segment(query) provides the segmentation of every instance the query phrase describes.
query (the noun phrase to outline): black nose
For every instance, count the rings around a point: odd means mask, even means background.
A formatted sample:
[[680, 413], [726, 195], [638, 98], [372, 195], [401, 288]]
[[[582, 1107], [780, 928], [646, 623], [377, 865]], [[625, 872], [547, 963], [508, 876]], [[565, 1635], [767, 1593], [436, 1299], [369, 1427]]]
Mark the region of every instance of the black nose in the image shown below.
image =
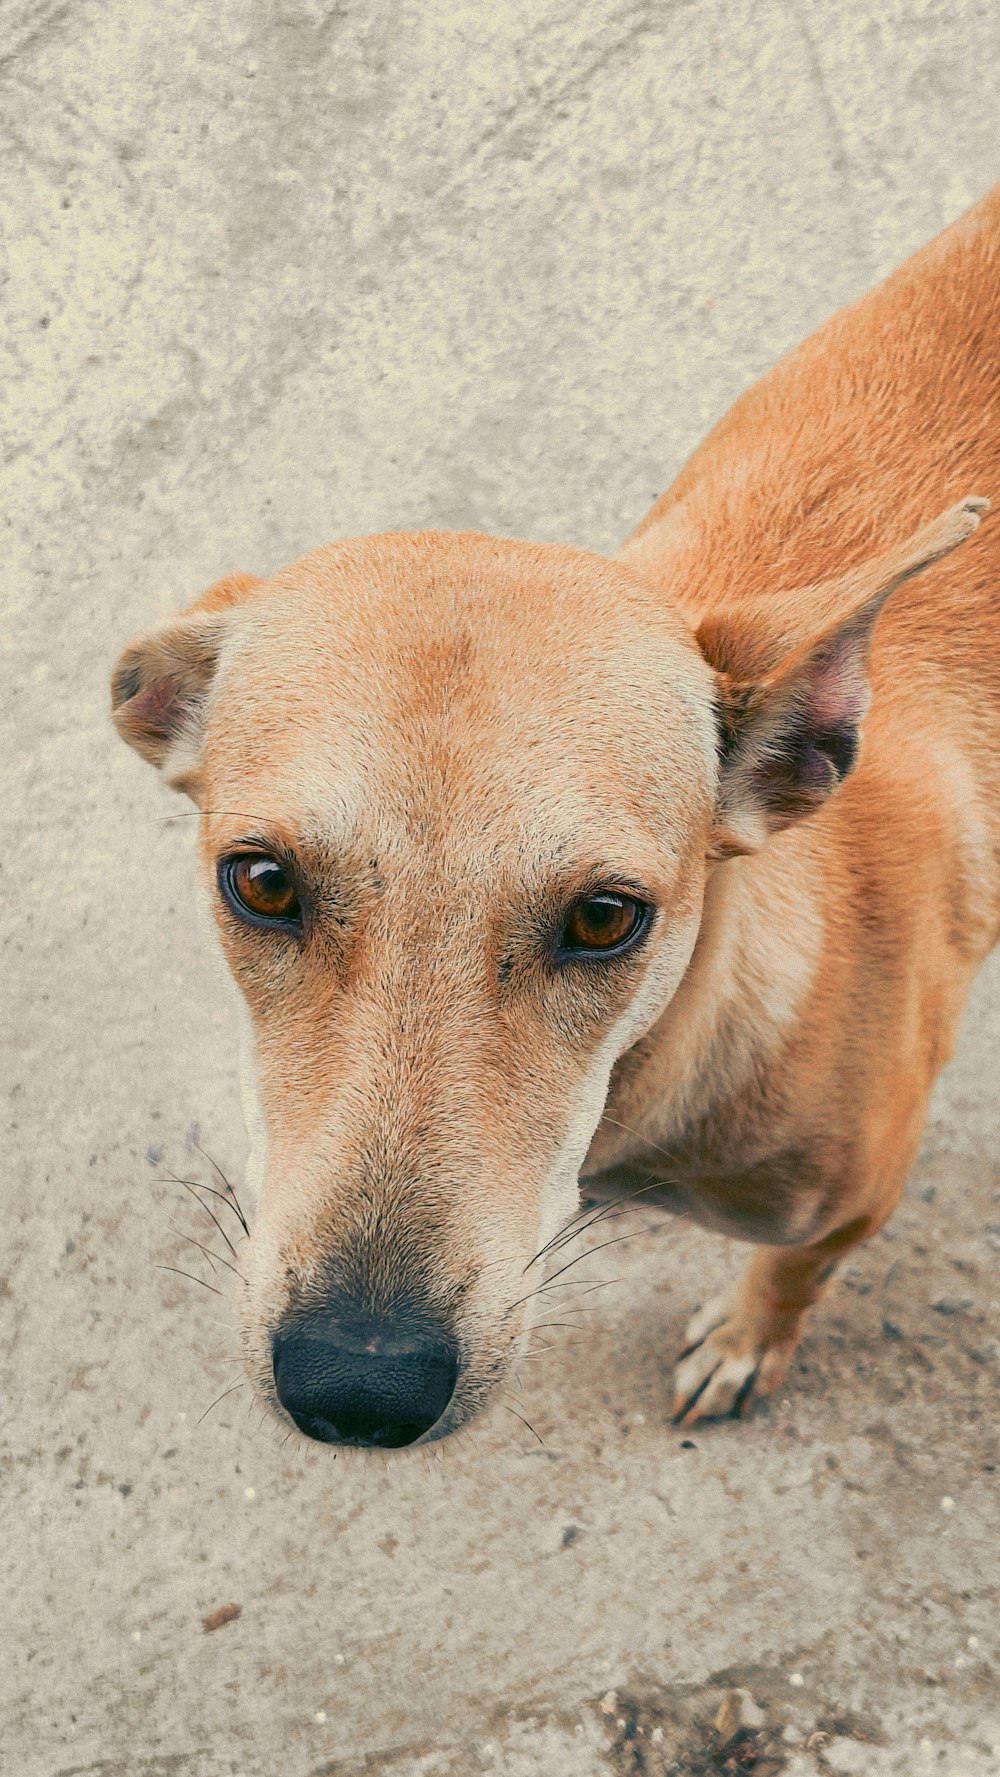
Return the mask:
[[341, 1309], [335, 1315], [315, 1316], [280, 1331], [273, 1339], [274, 1374], [279, 1401], [306, 1435], [326, 1443], [396, 1448], [411, 1444], [435, 1425], [450, 1401], [457, 1377], [458, 1359], [455, 1346], [443, 1331], [405, 1314], [379, 1318]]

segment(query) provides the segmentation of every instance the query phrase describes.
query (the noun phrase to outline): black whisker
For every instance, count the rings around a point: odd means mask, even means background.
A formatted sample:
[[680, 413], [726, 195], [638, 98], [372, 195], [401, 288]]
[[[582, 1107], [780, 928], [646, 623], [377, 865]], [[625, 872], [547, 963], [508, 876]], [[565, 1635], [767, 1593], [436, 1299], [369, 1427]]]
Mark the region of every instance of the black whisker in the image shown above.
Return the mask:
[[240, 1389], [245, 1385], [242, 1380], [228, 1387], [219, 1397], [217, 1397], [199, 1418], [196, 1423], [200, 1425], [212, 1410], [216, 1406], [225, 1398], [230, 1394]]
[[572, 1280], [562, 1283], [553, 1283], [543, 1282], [534, 1293], [538, 1295], [548, 1294], [552, 1291], [573, 1288], [578, 1290], [581, 1296], [600, 1288], [609, 1287], [624, 1280], [618, 1279], [605, 1280], [588, 1286], [581, 1280]]
[[554, 1274], [556, 1278], [583, 1260], [614, 1244], [618, 1244], [632, 1238], [645, 1230], [639, 1229], [604, 1242], [594, 1248], [590, 1248], [575, 1257]]
[[231, 1210], [237, 1217], [245, 1235], [249, 1238], [249, 1230], [237, 1203], [225, 1192], [220, 1191], [200, 1180], [188, 1180], [182, 1181], [190, 1186], [209, 1193]]
[[228, 1261], [221, 1255], [214, 1253], [202, 1243], [169, 1223], [172, 1232], [197, 1247], [209, 1260], [214, 1266], [215, 1262], [222, 1264], [241, 1280], [245, 1284], [246, 1280], [237, 1267]]
[[540, 1248], [536, 1252], [524, 1267], [523, 1275], [557, 1243], [573, 1229], [578, 1226], [584, 1218], [592, 1213], [593, 1203], [583, 1206]]
[[[221, 1167], [211, 1154], [196, 1141], [192, 1144], [209, 1163], [222, 1181], [225, 1188], [225, 1199], [240, 1221], [245, 1233], [249, 1236], [249, 1228], [238, 1199], [237, 1193]], [[204, 1185], [205, 1190], [212, 1188]]]
[[208, 1258], [213, 1274], [217, 1275], [216, 1262], [219, 1256], [177, 1227], [174, 1223], [169, 1223], [168, 1228], [175, 1236], [195, 1246]]
[[633, 1191], [598, 1205], [590, 1207], [589, 1220], [582, 1225], [555, 1242], [555, 1250], [560, 1250], [581, 1233], [601, 1222], [620, 1214], [629, 1213], [635, 1206], [635, 1200], [643, 1195], [661, 1188], [666, 1181], [654, 1177]]
[[[555, 1245], [562, 1242], [569, 1234], [594, 1213], [610, 1205], [591, 1201], [580, 1207], [562, 1228], [558, 1229], [533, 1257], [526, 1269], [549, 1251]], [[611, 1205], [623, 1202], [636, 1193], [629, 1192], [609, 1201]], [[643, 1189], [652, 1188], [644, 1184]]]
[[523, 1354], [524, 1359], [534, 1359], [553, 1351], [562, 1352], [571, 1350], [578, 1346], [585, 1346], [587, 1341], [577, 1340], [538, 1348]]
[[194, 1275], [175, 1267], [157, 1263], [154, 1268], [170, 1271], [194, 1281], [217, 1295], [224, 1296], [223, 1292]]
[[214, 1224], [222, 1236], [234, 1259], [238, 1256], [236, 1249], [218, 1218], [211, 1209], [196, 1193], [196, 1181], [185, 1180], [169, 1172], [166, 1180], [159, 1180], [155, 1182], [173, 1182], [185, 1188], [204, 1212]]
[[513, 1408], [501, 1402], [500, 1404], [504, 1410], [509, 1412], [523, 1424], [532, 1434], [543, 1448], [545, 1447], [543, 1440], [532, 1425], [519, 1413]]
[[261, 817], [244, 811], [201, 808], [190, 810], [180, 810], [174, 813], [160, 817], [150, 817], [141, 824], [165, 824], [185, 819], [195, 819], [203, 815], [218, 816], [228, 816], [261, 824]]
[[590, 1204], [582, 1209], [537, 1252], [524, 1268], [524, 1273], [552, 1250], [567, 1244], [579, 1234], [614, 1210], [633, 1201], [639, 1196], [660, 1188], [669, 1181], [653, 1178], [634, 1190], [596, 1206]]
[[581, 1234], [586, 1232], [598, 1224], [621, 1217], [645, 1206], [628, 1203], [623, 1204], [616, 1201], [603, 1206], [600, 1212], [594, 1214], [589, 1222], [582, 1228], [575, 1230], [573, 1234], [565, 1240], [561, 1241], [553, 1250], [557, 1252], [562, 1250]]
[[[581, 1296], [606, 1287], [611, 1287], [622, 1282], [622, 1279], [611, 1279], [586, 1286], [582, 1280], [572, 1280], [563, 1283], [544, 1281], [535, 1289], [513, 1303], [507, 1313], [512, 1313], [517, 1306], [548, 1293], [569, 1288], [577, 1289]], [[571, 1312], [578, 1312], [578, 1310], [567, 1310]]]
[[643, 1132], [605, 1112], [601, 1117], [600, 1121], [608, 1122], [634, 1136], [645, 1144], [651, 1147], [669, 1161], [674, 1162], [677, 1157]]

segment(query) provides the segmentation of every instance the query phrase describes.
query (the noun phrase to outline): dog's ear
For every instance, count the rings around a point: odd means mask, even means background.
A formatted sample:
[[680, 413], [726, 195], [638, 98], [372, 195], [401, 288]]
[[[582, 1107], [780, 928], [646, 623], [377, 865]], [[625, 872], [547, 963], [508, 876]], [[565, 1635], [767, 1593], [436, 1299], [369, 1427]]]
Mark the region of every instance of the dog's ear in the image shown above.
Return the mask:
[[[721, 756], [719, 803], [708, 852], [712, 858], [724, 858], [759, 850], [768, 836], [821, 807], [852, 769], [857, 757], [861, 725], [871, 699], [866, 670], [872, 632], [885, 602], [899, 586], [959, 545], [974, 531], [990, 502], [969, 497], [915, 534], [902, 547], [881, 556], [834, 583], [817, 590], [820, 605], [847, 613], [811, 640], [795, 648], [776, 669], [752, 683], [740, 682], [724, 671], [718, 673]], [[711, 661], [713, 651], [701, 631], [698, 636]]]
[[215, 584], [183, 613], [125, 647], [110, 678], [113, 720], [120, 736], [149, 762], [161, 770], [170, 785], [195, 797], [204, 709], [219, 660], [220, 649], [229, 627], [226, 613], [260, 583], [248, 574], [236, 574]]

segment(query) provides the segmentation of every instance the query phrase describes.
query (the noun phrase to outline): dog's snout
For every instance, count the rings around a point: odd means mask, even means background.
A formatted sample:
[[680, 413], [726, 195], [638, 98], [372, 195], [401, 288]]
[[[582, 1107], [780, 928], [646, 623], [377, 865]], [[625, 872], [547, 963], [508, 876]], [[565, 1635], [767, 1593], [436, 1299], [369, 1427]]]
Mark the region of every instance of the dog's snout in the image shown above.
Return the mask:
[[326, 1443], [397, 1448], [411, 1444], [437, 1424], [452, 1397], [458, 1372], [458, 1352], [446, 1332], [405, 1318], [378, 1318], [338, 1312], [278, 1331], [273, 1340], [273, 1366], [278, 1399], [302, 1431], [310, 1437]]

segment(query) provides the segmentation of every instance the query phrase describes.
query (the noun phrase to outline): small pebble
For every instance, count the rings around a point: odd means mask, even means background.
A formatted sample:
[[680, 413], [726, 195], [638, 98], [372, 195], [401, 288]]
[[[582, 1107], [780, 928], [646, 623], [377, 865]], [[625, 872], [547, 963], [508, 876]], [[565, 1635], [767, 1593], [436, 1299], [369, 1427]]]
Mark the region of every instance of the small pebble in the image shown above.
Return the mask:
[[975, 1635], [970, 1635], [967, 1640], [967, 1648], [971, 1651], [977, 1651], [981, 1645], [979, 1637]]
[[805, 1680], [801, 1673], [795, 1672], [790, 1675], [789, 1683], [796, 1688], [800, 1688], [804, 1686]]
[[616, 1720], [616, 1725], [619, 1730], [624, 1730], [627, 1725], [627, 1721], [625, 1717], [618, 1717]]
[[656, 1744], [662, 1743], [663, 1739], [663, 1728], [657, 1727], [652, 1730], [650, 1737], [651, 1743]]
[[134, 1642], [139, 1642], [141, 1639], [141, 1630], [136, 1630], [132, 1632], [132, 1637], [131, 1637]]
[[944, 1496], [941, 1501], [941, 1507], [942, 1511], [948, 1514], [954, 1510], [955, 1502], [953, 1498], [949, 1496]]
[[255, 1489], [251, 1486], [249, 1486], [244, 1489], [244, 1497], [248, 1500], [252, 1501], [255, 1497]]
[[610, 1689], [600, 1701], [599, 1707], [604, 1715], [611, 1715], [615, 1712], [617, 1705], [617, 1697], [616, 1692]]
[[742, 1730], [754, 1730], [764, 1725], [766, 1715], [755, 1703], [749, 1691], [742, 1689], [734, 1689], [726, 1693], [716, 1715], [714, 1724], [717, 1732], [726, 1744]]
[[324, 1710], [320, 1709], [315, 1711], [314, 1718], [316, 1722], [321, 1724], [325, 1722], [327, 1718]]

